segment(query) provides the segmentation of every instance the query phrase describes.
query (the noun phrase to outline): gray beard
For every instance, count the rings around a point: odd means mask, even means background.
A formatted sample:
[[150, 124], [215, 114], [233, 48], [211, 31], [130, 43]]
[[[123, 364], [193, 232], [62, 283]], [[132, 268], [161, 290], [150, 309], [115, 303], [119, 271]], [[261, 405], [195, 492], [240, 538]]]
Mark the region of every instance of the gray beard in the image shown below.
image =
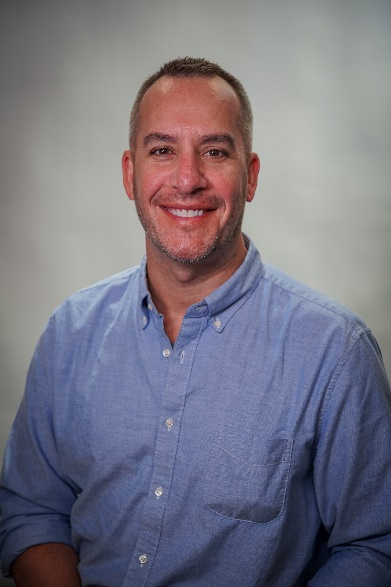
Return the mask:
[[[200, 262], [209, 257], [218, 250], [221, 235], [216, 235], [213, 243], [201, 254], [197, 256], [189, 258], [177, 255], [167, 247], [165, 245], [149, 218], [144, 212], [142, 207], [134, 180], [133, 185], [133, 193], [137, 214], [146, 234], [157, 249], [162, 252], [174, 261], [185, 264], [195, 264]], [[228, 224], [229, 230], [221, 244], [223, 246], [228, 245], [234, 241], [237, 236], [241, 231], [245, 206], [245, 202], [243, 199], [240, 212], [235, 219], [231, 219], [231, 223]], [[217, 207], [222, 201], [220, 197], [216, 196], [211, 196], [208, 198], [204, 198], [204, 204], [211, 205]], [[175, 203], [182, 200], [184, 204], [188, 204], [193, 198], [188, 196], [179, 196], [175, 193]], [[203, 205], [202, 196], [200, 199], [200, 208]]]

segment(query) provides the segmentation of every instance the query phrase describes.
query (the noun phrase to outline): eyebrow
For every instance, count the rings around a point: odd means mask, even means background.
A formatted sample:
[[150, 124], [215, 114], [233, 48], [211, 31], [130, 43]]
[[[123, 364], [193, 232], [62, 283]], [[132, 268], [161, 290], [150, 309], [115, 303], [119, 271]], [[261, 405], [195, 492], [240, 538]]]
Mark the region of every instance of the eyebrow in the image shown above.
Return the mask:
[[[203, 144], [211, 143], [228, 145], [230, 148], [235, 149], [236, 145], [235, 139], [229, 134], [213, 134], [209, 135], [202, 135], [200, 138], [200, 143]], [[152, 143], [158, 142], [167, 143], [176, 143], [177, 138], [173, 135], [152, 132], [144, 137], [143, 142], [144, 147], [148, 146]]]
[[236, 147], [236, 143], [234, 138], [231, 135], [227, 134], [213, 134], [211, 135], [203, 135], [201, 138], [201, 143], [204, 144], [208, 143], [223, 144], [227, 145], [231, 148], [233, 149]]
[[176, 141], [175, 137], [172, 135], [156, 133], [151, 133], [144, 137], [143, 142], [144, 147], [146, 147], [150, 144], [156, 142], [171, 143], [175, 143]]

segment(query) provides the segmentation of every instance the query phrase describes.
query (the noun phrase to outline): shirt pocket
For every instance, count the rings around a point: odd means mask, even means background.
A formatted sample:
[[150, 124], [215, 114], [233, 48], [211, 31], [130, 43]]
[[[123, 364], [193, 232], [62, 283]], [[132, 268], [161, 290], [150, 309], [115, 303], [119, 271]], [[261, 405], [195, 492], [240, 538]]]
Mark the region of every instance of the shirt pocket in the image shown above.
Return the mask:
[[222, 445], [221, 441], [217, 441], [213, 446], [206, 479], [204, 494], [205, 503], [214, 512], [224, 517], [256, 523], [268, 523], [277, 519], [283, 513], [292, 457], [293, 440], [281, 438], [252, 438], [247, 445], [243, 442], [228, 447]]

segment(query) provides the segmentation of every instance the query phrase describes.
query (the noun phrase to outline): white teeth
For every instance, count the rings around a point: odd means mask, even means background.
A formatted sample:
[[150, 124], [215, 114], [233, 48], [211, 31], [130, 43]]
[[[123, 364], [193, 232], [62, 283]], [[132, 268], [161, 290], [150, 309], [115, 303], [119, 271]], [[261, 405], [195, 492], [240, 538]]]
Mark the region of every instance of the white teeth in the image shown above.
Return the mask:
[[169, 211], [174, 215], [182, 217], [194, 217], [203, 215], [204, 211], [203, 209], [197, 210], [190, 210], [182, 209], [168, 208]]

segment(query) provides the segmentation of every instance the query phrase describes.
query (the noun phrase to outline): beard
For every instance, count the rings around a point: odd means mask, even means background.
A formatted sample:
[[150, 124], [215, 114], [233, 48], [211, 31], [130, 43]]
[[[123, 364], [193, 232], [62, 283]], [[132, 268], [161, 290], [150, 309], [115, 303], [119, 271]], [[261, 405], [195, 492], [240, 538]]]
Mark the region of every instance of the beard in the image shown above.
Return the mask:
[[[173, 246], [171, 232], [159, 225], [144, 205], [142, 195], [139, 194], [134, 181], [133, 186], [133, 193], [137, 214], [147, 236], [156, 248], [174, 261], [185, 264], [195, 264], [207, 259], [218, 251], [222, 250], [233, 242], [241, 232], [243, 218], [245, 206], [245, 198], [241, 196], [245, 191], [245, 181], [243, 187], [242, 194], [238, 194], [232, 211], [224, 226], [214, 234], [208, 236], [195, 246], [192, 238], [194, 234], [194, 227], [181, 226], [182, 237], [180, 245]], [[191, 196], [175, 193], [162, 196], [156, 196], [153, 200], [154, 207], [163, 206], [169, 208], [171, 203], [178, 207], [183, 203], [184, 207], [195, 201], [196, 196]], [[197, 207], [208, 209], [224, 209], [225, 201], [219, 195], [197, 197]]]

